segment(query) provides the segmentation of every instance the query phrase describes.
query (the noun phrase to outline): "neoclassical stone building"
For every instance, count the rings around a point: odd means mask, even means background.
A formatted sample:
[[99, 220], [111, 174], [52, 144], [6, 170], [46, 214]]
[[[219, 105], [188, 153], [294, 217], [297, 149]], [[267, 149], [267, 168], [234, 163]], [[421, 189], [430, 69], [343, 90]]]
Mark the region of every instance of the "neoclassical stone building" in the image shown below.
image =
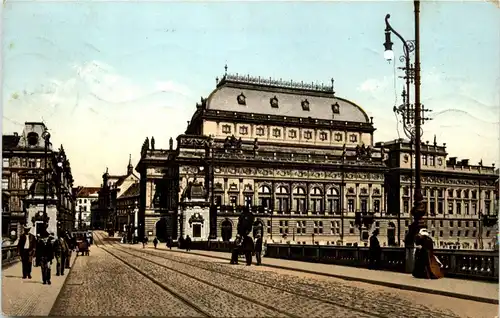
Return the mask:
[[[154, 142], [144, 141], [140, 161], [136, 169], [141, 174], [141, 203], [139, 214], [144, 226], [139, 233], [161, 237], [185, 235], [187, 220], [183, 204], [189, 184], [201, 184], [204, 190], [204, 200], [197, 199], [192, 208], [210, 207], [209, 217], [203, 217], [202, 227], [210, 229], [210, 237], [219, 240], [235, 239], [237, 218], [245, 206], [256, 214], [255, 231], [262, 231], [268, 241], [285, 242], [352, 245], [366, 242], [371, 231], [377, 227], [381, 230], [380, 242], [384, 245], [402, 245], [410, 218], [412, 180], [409, 143], [399, 140], [374, 146], [374, 122], [360, 106], [335, 94], [333, 86], [317, 85], [225, 74], [208, 98], [202, 98], [184, 134], [177, 137], [177, 146], [174, 150], [172, 138], [168, 150], [154, 149]], [[462, 205], [455, 196], [439, 200], [441, 194], [447, 195], [448, 190], [460, 190], [471, 195], [481, 182], [483, 192], [482, 211], [486, 212], [489, 195], [493, 196], [493, 182], [498, 178], [490, 167], [467, 166], [465, 162], [455, 163], [451, 157], [448, 161], [445, 146], [423, 145], [424, 186], [430, 210], [443, 211], [442, 218], [437, 211], [429, 225], [452, 220], [447, 207], [452, 203], [462, 211], [469, 211], [469, 246], [473, 244], [472, 219], [479, 223], [479, 200], [476, 204], [476, 215], [472, 214], [474, 199]], [[444, 231], [440, 241], [450, 241], [451, 237], [465, 235], [466, 216], [460, 224], [441, 226], [436, 235]], [[464, 229], [460, 232], [444, 233], [456, 225]]]

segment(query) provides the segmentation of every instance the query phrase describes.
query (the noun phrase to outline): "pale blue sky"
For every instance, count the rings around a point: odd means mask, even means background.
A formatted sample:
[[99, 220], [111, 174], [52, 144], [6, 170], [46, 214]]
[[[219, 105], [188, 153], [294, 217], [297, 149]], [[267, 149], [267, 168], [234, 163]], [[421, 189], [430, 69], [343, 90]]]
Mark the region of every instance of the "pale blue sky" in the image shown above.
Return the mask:
[[[390, 12], [392, 25], [407, 39], [413, 39], [413, 3], [406, 1], [303, 3], [295, 2], [261, 2], [211, 3], [193, 2], [24, 2], [8, 0], [3, 9], [3, 133], [21, 132], [24, 121], [44, 120], [52, 132], [54, 144], [63, 143], [71, 162], [77, 185], [100, 185], [101, 176], [107, 166], [113, 174], [125, 173], [129, 152], [136, 164], [144, 137], [155, 135], [157, 147], [167, 147], [169, 138], [183, 132], [201, 96], [206, 97], [215, 87], [215, 77], [222, 76], [226, 62], [229, 72], [259, 76], [329, 83], [334, 78], [337, 95], [359, 103], [374, 119], [377, 130], [375, 136], [376, 142], [398, 138], [396, 121], [392, 109], [397, 95], [399, 104], [403, 80], [397, 79], [394, 91], [394, 65], [383, 60], [384, 16]], [[499, 128], [500, 46], [499, 9], [489, 2], [460, 2], [424, 1], [421, 5], [422, 102], [434, 111], [434, 120], [425, 125], [424, 140], [432, 140], [435, 133], [439, 143], [446, 142], [451, 156], [471, 158], [473, 163], [483, 158], [485, 163], [499, 162]], [[398, 57], [402, 52], [401, 44], [394, 38], [394, 50]]]

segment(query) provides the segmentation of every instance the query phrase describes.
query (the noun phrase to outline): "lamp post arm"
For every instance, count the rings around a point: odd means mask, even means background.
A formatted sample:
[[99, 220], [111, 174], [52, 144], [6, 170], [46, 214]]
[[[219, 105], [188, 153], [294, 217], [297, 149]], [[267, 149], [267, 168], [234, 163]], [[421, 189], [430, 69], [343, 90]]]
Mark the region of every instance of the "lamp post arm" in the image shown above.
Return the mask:
[[404, 49], [404, 54], [406, 59], [409, 61], [409, 54], [411, 50], [410, 49], [406, 40], [389, 24], [390, 14], [387, 14], [385, 18], [386, 28], [386, 30], [390, 30], [393, 33], [402, 41]]

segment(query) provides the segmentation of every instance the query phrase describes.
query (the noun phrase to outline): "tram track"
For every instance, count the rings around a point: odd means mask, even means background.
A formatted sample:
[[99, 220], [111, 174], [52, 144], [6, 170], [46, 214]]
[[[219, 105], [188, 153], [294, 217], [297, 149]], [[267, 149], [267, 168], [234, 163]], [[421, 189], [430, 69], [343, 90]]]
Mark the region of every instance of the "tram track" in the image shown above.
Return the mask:
[[[211, 315], [209, 314], [199, 306], [190, 300], [168, 287], [158, 281], [145, 272], [130, 264], [121, 258], [110, 252], [104, 247], [105, 245], [103, 238], [96, 234], [96, 242], [96, 246], [100, 248], [123, 263], [124, 264], [146, 278], [159, 287], [163, 290], [169, 293], [178, 299], [189, 307], [193, 309], [197, 312], [203, 317], [211, 317]], [[115, 245], [110, 241], [108, 245], [113, 246], [111, 245]]]
[[[221, 316], [228, 316], [228, 312], [224, 315], [215, 315], [206, 310], [187, 297], [169, 287], [165, 284], [130, 262], [126, 260], [123, 256], [117, 255], [118, 253], [113, 252], [108, 249], [109, 245], [121, 253], [130, 255], [135, 259], [139, 258], [157, 266], [161, 267], [175, 273], [188, 278], [198, 283], [206, 285], [204, 288], [200, 286], [200, 290], [207, 289], [207, 286], [222, 292], [231, 298], [236, 298], [242, 300], [247, 303], [246, 306], [236, 306], [233, 311], [239, 311], [244, 309], [244, 307], [255, 307], [251, 310], [256, 313], [250, 316], [262, 316], [266, 317], [270, 316], [275, 317], [286, 317], [299, 318], [300, 316], [294, 315], [282, 310], [277, 309], [273, 306], [270, 305], [245, 296], [207, 281], [201, 280], [197, 277], [178, 270], [167, 267], [143, 257], [124, 251], [120, 248], [115, 247], [119, 244], [113, 242], [109, 242], [106, 247], [101, 238], [99, 240], [101, 243], [99, 247], [152, 282], [156, 285], [180, 299], [187, 305], [195, 309], [206, 317]], [[218, 292], [213, 295], [219, 295], [222, 293]], [[239, 313], [235, 316], [241, 316]]]
[[[386, 317], [388, 315], [378, 314], [368, 310], [359, 309], [352, 306], [346, 305], [330, 300], [324, 298], [320, 298], [313, 295], [297, 292], [290, 288], [283, 288], [271, 285], [271, 284], [257, 281], [244, 276], [230, 273], [223, 271], [216, 270], [188, 262], [182, 261], [177, 258], [166, 257], [164, 254], [168, 253], [169, 251], [160, 250], [148, 251], [137, 249], [136, 252], [165, 259], [172, 262], [218, 274], [254, 284], [268, 288], [271, 288], [280, 292], [292, 294], [298, 297], [304, 297], [310, 300], [314, 300], [319, 302], [328, 304], [372, 317]], [[423, 306], [416, 306], [413, 308], [408, 308], [412, 312], [419, 312], [419, 314], [413, 317], [425, 317], [429, 315], [433, 317], [444, 317], [453, 318], [458, 316], [436, 311], [429, 308], [423, 308]], [[125, 251], [123, 247], [116, 243], [112, 243], [115, 247], [124, 253], [155, 263], [160, 266], [170, 269], [170, 267], [153, 261], [147, 258], [145, 258], [129, 252], [130, 250]], [[383, 302], [388, 306], [392, 306], [394, 303], [385, 301], [378, 299], [378, 303]], [[157, 254], [155, 252], [158, 252], [164, 255]], [[351, 295], [355, 298], [357, 295]]]

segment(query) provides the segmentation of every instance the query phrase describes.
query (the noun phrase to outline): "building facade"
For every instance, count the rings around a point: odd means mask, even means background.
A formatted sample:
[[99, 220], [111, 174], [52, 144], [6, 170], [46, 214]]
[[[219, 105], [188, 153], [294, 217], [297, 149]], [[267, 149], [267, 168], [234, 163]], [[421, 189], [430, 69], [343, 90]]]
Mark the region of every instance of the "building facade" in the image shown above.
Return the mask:
[[98, 191], [98, 197], [97, 204], [91, 204], [91, 227], [97, 229], [111, 229], [116, 231], [120, 230], [118, 207], [118, 200], [130, 187], [139, 182], [139, 178], [133, 173], [133, 168], [130, 156], [125, 175], [110, 175], [107, 168], [103, 176], [103, 182], [100, 189]]
[[91, 224], [91, 206], [92, 202], [98, 201], [98, 191], [101, 189], [98, 187], [85, 187], [81, 186], [74, 189], [74, 194], [76, 199], [75, 204], [75, 218], [74, 229], [86, 229], [90, 228]]
[[[255, 215], [255, 230], [262, 230], [268, 241], [322, 244], [350, 245], [367, 243], [369, 235], [373, 229], [379, 228], [381, 245], [402, 246], [410, 220], [412, 184], [409, 142], [402, 141], [374, 144], [374, 122], [360, 106], [335, 94], [333, 86], [313, 85], [225, 74], [208, 98], [202, 98], [184, 134], [178, 137], [176, 150], [171, 139], [169, 150], [157, 150], [147, 139], [143, 144], [140, 161], [136, 169], [141, 175], [139, 218], [143, 221], [142, 234], [155, 236], [166, 231], [165, 236], [179, 237], [189, 221], [181, 208], [186, 188], [191, 184], [201, 183], [205, 190], [210, 212], [207, 222], [211, 239], [231, 240], [235, 238], [237, 218], [244, 209], [251, 209]], [[428, 214], [429, 226], [440, 246], [457, 245], [457, 237], [461, 248], [479, 246], [481, 240], [491, 236], [493, 229], [480, 215], [492, 214], [494, 182], [498, 178], [491, 167], [469, 165], [464, 161], [458, 164], [448, 157], [444, 146], [423, 145], [423, 184], [429, 210], [437, 214]], [[448, 198], [449, 189], [455, 192]]]
[[2, 180], [2, 199], [3, 203], [2, 224], [2, 235], [9, 235], [13, 231], [20, 234], [22, 225], [28, 224], [32, 226], [35, 234], [42, 224], [49, 224], [49, 231], [56, 233], [72, 229], [74, 221], [74, 198], [72, 192], [73, 178], [69, 161], [62, 146], [56, 151], [50, 142], [46, 144], [43, 136], [47, 129], [43, 123], [33, 122], [26, 122], [22, 134], [3, 135], [3, 144], [2, 155], [3, 159]]

